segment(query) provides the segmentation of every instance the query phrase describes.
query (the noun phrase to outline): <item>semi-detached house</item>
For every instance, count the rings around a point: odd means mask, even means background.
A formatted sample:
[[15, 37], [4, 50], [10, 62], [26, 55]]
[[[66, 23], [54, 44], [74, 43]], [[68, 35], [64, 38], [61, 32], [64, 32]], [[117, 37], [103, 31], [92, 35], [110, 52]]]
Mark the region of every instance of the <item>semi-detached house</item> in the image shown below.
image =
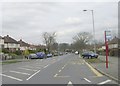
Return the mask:
[[18, 42], [20, 45], [20, 50], [24, 51], [25, 50], [29, 49], [30, 45], [22, 40], [21, 38]]
[[11, 51], [19, 50], [20, 48], [20, 44], [14, 39], [8, 35], [3, 37], [4, 41], [4, 49], [7, 49]]
[[4, 38], [3, 40], [2, 36], [0, 36], [0, 50], [4, 48]]

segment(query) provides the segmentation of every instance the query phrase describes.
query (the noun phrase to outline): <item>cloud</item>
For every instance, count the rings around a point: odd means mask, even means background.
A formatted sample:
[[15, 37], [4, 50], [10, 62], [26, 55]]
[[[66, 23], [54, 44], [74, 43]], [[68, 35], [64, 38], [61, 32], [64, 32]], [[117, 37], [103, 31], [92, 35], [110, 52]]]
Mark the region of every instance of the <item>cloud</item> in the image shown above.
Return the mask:
[[69, 18], [65, 19], [65, 23], [69, 24], [73, 24], [80, 23], [80, 19], [77, 17], [67, 17]]
[[7, 35], [8, 34], [14, 37], [18, 40], [21, 38], [22, 38], [28, 42], [33, 43], [42, 43], [42, 41], [41, 34], [44, 32], [57, 32], [58, 34], [57, 40], [61, 42], [70, 42], [71, 44], [72, 37], [78, 32], [88, 32], [93, 33], [92, 22], [91, 12], [87, 11], [88, 12], [83, 12], [84, 9], [93, 9], [94, 11], [95, 23], [95, 27], [96, 35], [98, 39], [102, 39], [103, 33], [106, 28], [117, 29], [118, 24], [117, 23], [117, 3], [112, 3], [108, 2], [104, 3], [105, 2], [100, 3], [84, 2], [73, 2], [75, 3], [67, 2], [5, 2], [3, 5], [2, 10], [3, 18], [2, 16], [2, 21], [3, 35]]

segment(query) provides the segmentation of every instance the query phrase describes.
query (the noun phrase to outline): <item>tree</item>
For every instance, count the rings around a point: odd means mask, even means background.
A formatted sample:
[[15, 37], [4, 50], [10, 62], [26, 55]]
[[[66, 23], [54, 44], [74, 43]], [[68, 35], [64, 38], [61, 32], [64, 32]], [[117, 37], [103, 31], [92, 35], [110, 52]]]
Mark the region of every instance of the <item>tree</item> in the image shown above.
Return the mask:
[[80, 32], [76, 34], [77, 35], [73, 37], [73, 42], [72, 47], [77, 50], [81, 50], [80, 51], [87, 48], [87, 45], [92, 38], [92, 35], [90, 33], [86, 32]]
[[54, 51], [58, 50], [58, 43], [55, 43], [51, 45], [51, 49]]
[[63, 43], [59, 44], [59, 50], [61, 51], [65, 51], [65, 50], [70, 48], [68, 43]]
[[51, 47], [55, 42], [56, 44], [56, 32], [51, 33], [45, 32], [42, 34], [43, 38], [43, 42], [45, 43], [48, 50], [49, 53], [51, 49]]

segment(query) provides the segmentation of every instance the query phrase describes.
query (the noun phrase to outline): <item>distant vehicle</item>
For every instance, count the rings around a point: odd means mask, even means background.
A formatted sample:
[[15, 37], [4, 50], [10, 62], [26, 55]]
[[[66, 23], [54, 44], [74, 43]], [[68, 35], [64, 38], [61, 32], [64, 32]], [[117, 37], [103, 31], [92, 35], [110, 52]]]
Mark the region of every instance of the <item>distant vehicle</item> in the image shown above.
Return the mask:
[[54, 56], [50, 53], [46, 55], [48, 56], [46, 57], [50, 57]]
[[68, 52], [65, 52], [65, 54], [68, 54]]
[[59, 54], [60, 56], [64, 54], [62, 52], [61, 53], [60, 51]]
[[93, 52], [85, 52], [83, 53], [82, 54], [83, 58], [87, 57], [87, 58], [91, 57], [89, 58], [98, 58], [98, 54], [97, 54]]
[[80, 52], [76, 51], [75, 54], [78, 55], [79, 53]]
[[54, 56], [58, 56], [58, 52], [56, 52], [55, 51]]
[[27, 57], [30, 59], [37, 59], [38, 58], [36, 54], [31, 54]]

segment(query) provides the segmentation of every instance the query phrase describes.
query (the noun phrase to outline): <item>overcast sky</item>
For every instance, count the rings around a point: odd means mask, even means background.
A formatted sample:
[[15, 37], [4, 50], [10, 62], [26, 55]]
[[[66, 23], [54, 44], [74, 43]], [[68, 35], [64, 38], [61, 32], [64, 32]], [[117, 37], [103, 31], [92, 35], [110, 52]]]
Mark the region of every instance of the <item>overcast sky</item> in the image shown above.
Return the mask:
[[[104, 40], [104, 31], [108, 29], [109, 29], [112, 31], [112, 35], [117, 34], [118, 26], [118, 3], [116, 2], [108, 2], [107, 0], [103, 0], [107, 2], [72, 2], [69, 1], [65, 2], [40, 2], [37, 1], [37, 2], [33, 0], [35, 2], [27, 2], [29, 1], [23, 2], [3, 2], [1, 7], [2, 7], [0, 12], [2, 15], [2, 31], [1, 35], [4, 36], [8, 34], [9, 35], [17, 40], [22, 39], [26, 42], [30, 43], [31, 44], [43, 44], [42, 33], [45, 32], [56, 32], [57, 34], [57, 42], [61, 42], [72, 43], [72, 37], [76, 35], [76, 33], [81, 32], [89, 32], [92, 34], [93, 34], [92, 19], [91, 11], [89, 10], [94, 10], [95, 30], [95, 36], [96, 40]], [[84, 12], [85, 9], [89, 11]], [[113, 1], [115, 0], [110, 0]]]

